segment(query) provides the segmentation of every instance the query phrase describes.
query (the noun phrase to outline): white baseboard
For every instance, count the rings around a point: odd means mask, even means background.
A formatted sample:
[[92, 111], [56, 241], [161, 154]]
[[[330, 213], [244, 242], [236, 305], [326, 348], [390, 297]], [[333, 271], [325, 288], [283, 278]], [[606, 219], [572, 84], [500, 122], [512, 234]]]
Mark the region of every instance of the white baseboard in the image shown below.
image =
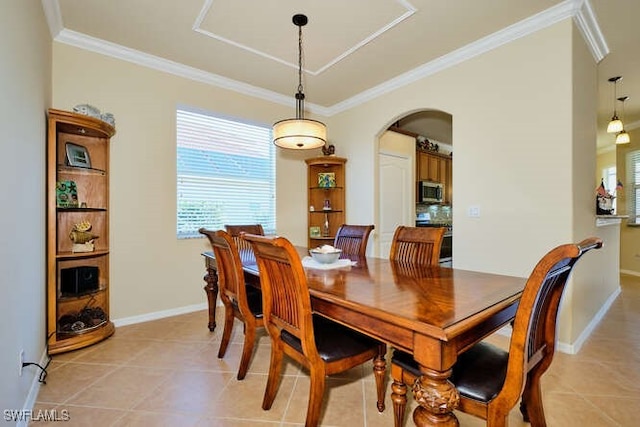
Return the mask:
[[623, 274], [629, 275], [636, 276], [640, 277], [640, 272], [635, 271], [631, 270], [620, 270], [620, 273]]
[[[23, 414], [33, 410], [39, 391], [41, 383], [38, 381], [41, 372], [37, 370], [33, 378], [32, 383], [30, 387], [29, 392], [25, 400], [23, 407]], [[46, 366], [49, 359], [47, 352], [46, 346], [39, 362], [39, 365], [43, 367]], [[26, 419], [21, 419], [16, 423], [16, 427], [27, 427], [30, 420]]]
[[[572, 354], [577, 354], [591, 334], [604, 317], [612, 304], [621, 292], [621, 288], [619, 286], [616, 291], [608, 298], [577, 339], [573, 344], [558, 341], [556, 345], [556, 350], [563, 353]], [[512, 330], [508, 324], [496, 332], [499, 334], [510, 338]]]
[[602, 320], [613, 303], [620, 294], [622, 289], [619, 286], [616, 291], [611, 294], [592, 319], [573, 344], [558, 342], [556, 347], [558, 351], [570, 354], [577, 354], [580, 350], [593, 331]]
[[207, 303], [201, 303], [177, 308], [142, 314], [143, 315], [134, 316], [118, 319], [113, 319], [114, 324], [116, 327], [123, 326], [160, 319], [207, 309], [208, 307]]

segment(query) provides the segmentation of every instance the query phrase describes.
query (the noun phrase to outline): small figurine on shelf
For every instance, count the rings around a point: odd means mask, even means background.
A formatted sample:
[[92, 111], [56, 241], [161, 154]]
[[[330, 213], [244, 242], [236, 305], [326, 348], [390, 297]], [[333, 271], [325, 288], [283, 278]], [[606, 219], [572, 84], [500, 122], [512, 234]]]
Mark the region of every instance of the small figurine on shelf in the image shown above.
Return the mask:
[[324, 202], [323, 206], [323, 210], [327, 211], [332, 209], [329, 199], [325, 199]]
[[327, 156], [331, 156], [335, 155], [335, 146], [332, 144], [327, 145], [325, 144], [322, 148], [323, 155]]
[[73, 253], [82, 252], [92, 252], [95, 250], [93, 240], [99, 237], [98, 236], [90, 232], [92, 226], [90, 222], [86, 220], [81, 222], [74, 225], [71, 232], [70, 231], [69, 237], [73, 243], [72, 250]]
[[613, 200], [615, 197], [606, 190], [603, 180], [601, 180], [601, 184], [596, 190], [596, 215], [612, 215], [614, 210], [613, 207]]
[[329, 215], [325, 214], [324, 222], [322, 232], [323, 237], [329, 237], [329, 221], [328, 216]]

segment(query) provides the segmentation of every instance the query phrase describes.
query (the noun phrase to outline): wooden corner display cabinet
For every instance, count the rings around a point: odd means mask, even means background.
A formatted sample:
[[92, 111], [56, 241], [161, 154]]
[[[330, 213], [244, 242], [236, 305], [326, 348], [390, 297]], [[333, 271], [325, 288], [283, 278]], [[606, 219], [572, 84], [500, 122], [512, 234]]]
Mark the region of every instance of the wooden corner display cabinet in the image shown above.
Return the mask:
[[345, 164], [348, 159], [332, 156], [324, 156], [306, 160], [308, 171], [308, 247], [312, 248], [327, 244], [332, 244], [339, 227], [345, 222]]
[[47, 341], [49, 354], [62, 353], [91, 345], [112, 335], [116, 329], [109, 318], [109, 141], [115, 133], [115, 128], [102, 120], [85, 115], [53, 109], [48, 110], [47, 164]]

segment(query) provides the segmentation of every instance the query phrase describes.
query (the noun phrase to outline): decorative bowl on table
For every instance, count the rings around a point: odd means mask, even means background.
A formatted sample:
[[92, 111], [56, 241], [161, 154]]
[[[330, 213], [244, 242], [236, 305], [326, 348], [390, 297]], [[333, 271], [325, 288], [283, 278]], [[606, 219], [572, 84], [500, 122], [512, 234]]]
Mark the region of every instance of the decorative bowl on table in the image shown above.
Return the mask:
[[340, 258], [341, 250], [333, 247], [329, 245], [323, 245], [323, 246], [309, 250], [311, 256], [316, 262], [324, 264], [330, 264], [335, 262]]

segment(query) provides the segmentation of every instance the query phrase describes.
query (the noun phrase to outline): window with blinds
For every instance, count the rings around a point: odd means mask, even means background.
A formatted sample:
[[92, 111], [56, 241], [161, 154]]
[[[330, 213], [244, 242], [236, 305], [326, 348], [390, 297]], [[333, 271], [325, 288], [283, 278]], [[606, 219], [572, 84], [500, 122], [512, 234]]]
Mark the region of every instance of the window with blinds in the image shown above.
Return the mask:
[[627, 154], [627, 163], [626, 168], [627, 172], [628, 198], [628, 206], [627, 206], [629, 218], [629, 222], [636, 223], [640, 223], [640, 149]]
[[275, 234], [275, 150], [271, 140], [271, 128], [216, 116], [211, 114], [178, 108], [176, 112], [177, 144], [177, 235], [178, 239], [199, 237], [198, 228], [221, 229], [226, 224], [262, 224], [266, 234]]

